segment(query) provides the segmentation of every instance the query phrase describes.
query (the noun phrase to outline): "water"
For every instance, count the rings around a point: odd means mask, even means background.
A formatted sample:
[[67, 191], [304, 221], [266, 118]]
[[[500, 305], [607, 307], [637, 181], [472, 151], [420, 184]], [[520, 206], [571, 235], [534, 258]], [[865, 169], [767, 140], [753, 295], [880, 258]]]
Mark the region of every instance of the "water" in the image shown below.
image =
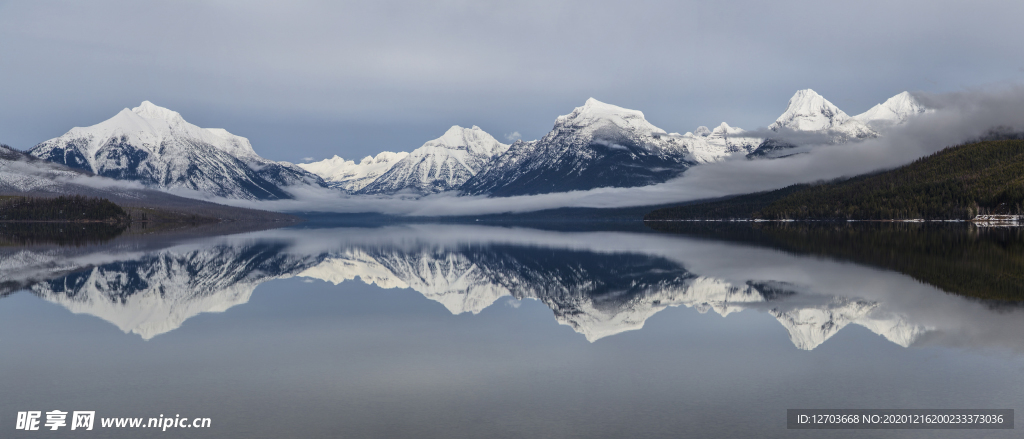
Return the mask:
[[[661, 232], [603, 225], [587, 232], [485, 226], [410, 224], [383, 227], [301, 228], [255, 231], [223, 236], [213, 233], [134, 234], [69, 246], [58, 243], [0, 247], [0, 429], [5, 437], [208, 437], [212, 438], [509, 437], [1017, 437], [1014, 431], [968, 430], [787, 431], [786, 408], [1024, 408], [1024, 310], [1013, 300], [1022, 297], [1021, 234], [1016, 229], [978, 230], [969, 226], [875, 225], [676, 225]], [[200, 417], [212, 420], [209, 429], [104, 428], [26, 432], [13, 430], [17, 411], [96, 411], [96, 417]]]

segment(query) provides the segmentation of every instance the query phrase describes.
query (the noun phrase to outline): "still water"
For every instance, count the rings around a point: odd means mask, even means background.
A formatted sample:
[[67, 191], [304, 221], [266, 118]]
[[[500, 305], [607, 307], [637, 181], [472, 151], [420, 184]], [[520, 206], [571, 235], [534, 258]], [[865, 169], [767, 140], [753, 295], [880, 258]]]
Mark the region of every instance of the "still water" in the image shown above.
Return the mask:
[[[1019, 437], [1015, 430], [786, 430], [787, 408], [983, 408], [1024, 410], [1024, 254], [1020, 230], [985, 230], [962, 225], [948, 227], [856, 225], [812, 227], [703, 225], [578, 231], [470, 225], [401, 224], [381, 227], [300, 227], [223, 235], [196, 233], [126, 235], [97, 242], [10, 244], [0, 249], [0, 437], [222, 438], [717, 437], [815, 438], [820, 437]], [[96, 411], [94, 430], [15, 431], [17, 411], [54, 411]], [[101, 428], [99, 418], [210, 418], [210, 429]]]

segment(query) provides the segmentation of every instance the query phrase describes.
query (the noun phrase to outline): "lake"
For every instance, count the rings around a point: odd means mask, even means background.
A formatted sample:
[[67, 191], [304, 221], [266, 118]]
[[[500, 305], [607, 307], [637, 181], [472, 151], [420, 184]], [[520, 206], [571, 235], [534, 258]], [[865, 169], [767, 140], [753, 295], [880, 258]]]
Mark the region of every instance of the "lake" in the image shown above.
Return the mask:
[[[290, 228], [233, 233], [128, 234], [66, 243], [10, 239], [0, 249], [0, 423], [4, 437], [215, 438], [531, 438], [824, 437], [991, 438], [1018, 437], [1012, 430], [787, 430], [787, 409], [1023, 409], [1024, 400], [1024, 235], [1017, 228], [981, 228], [967, 224], [750, 224], [702, 223], [551, 225], [537, 224], [392, 224], [352, 227], [308, 223]], [[60, 430], [15, 431], [17, 412], [41, 411], [40, 426], [53, 411], [95, 411], [94, 430]], [[208, 428], [101, 427], [103, 418], [208, 419]]]

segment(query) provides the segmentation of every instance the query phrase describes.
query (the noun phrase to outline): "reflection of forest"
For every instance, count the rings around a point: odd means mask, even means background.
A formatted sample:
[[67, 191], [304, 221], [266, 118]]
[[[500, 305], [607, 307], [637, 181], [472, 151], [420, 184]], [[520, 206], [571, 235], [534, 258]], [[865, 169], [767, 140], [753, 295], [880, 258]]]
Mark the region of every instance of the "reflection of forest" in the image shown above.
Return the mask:
[[17, 246], [47, 244], [68, 245], [83, 245], [100, 243], [108, 241], [118, 236], [128, 228], [126, 223], [48, 222], [0, 222], [0, 246]]
[[778, 222], [752, 223], [706, 222], [647, 222], [648, 226], [656, 230], [696, 237], [760, 245], [800, 255], [811, 255], [851, 261], [897, 271], [950, 293], [977, 298], [1010, 301], [1024, 301], [1024, 228], [978, 228], [968, 224], [912, 223]]

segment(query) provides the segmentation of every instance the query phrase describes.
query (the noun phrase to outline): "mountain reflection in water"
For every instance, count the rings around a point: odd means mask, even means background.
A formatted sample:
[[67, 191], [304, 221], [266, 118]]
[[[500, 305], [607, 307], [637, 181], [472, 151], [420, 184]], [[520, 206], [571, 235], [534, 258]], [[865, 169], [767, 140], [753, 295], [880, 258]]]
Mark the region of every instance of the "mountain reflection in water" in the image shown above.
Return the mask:
[[111, 245], [89, 251], [54, 248], [6, 248], [0, 270], [0, 282], [28, 290], [75, 313], [95, 315], [145, 339], [174, 330], [191, 317], [204, 312], [220, 312], [247, 302], [260, 283], [296, 277], [338, 285], [358, 281], [384, 288], [407, 288], [443, 305], [451, 314], [478, 313], [503, 298], [539, 300], [553, 311], [555, 319], [593, 342], [629, 330], [639, 330], [652, 315], [669, 307], [686, 307], [727, 316], [748, 309], [771, 314], [788, 332], [791, 341], [798, 349], [813, 350], [849, 324], [860, 325], [904, 348], [919, 343], [994, 345], [1021, 352], [1024, 343], [1013, 335], [1024, 333], [1024, 320], [1016, 305], [959, 297], [896, 272], [736, 243], [649, 233], [593, 232], [570, 233], [511, 228], [446, 225], [408, 225], [379, 228], [285, 229], [173, 242], [151, 248]]

